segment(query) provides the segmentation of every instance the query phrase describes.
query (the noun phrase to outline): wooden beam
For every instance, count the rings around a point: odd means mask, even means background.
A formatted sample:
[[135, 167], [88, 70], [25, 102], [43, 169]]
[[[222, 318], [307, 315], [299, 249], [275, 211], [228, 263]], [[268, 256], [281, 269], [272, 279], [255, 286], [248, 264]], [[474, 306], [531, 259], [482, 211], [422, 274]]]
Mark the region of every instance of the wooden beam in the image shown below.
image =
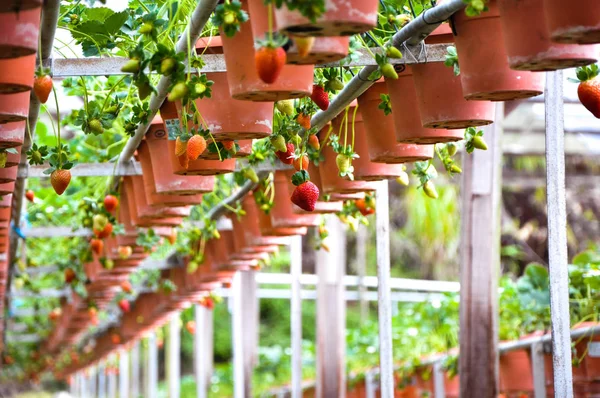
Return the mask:
[[[460, 295], [460, 351], [459, 362], [460, 398], [494, 398], [498, 396], [498, 305], [497, 300], [498, 276], [500, 261], [500, 198], [502, 154], [500, 145], [502, 132], [499, 120], [495, 124], [483, 128], [485, 138], [488, 143], [489, 149], [485, 151], [476, 150], [473, 154], [463, 156], [461, 232], [460, 256], [461, 260], [460, 277], [461, 288]], [[504, 114], [503, 103], [498, 103], [496, 113], [498, 119]]]
[[330, 251], [319, 250], [316, 254], [316, 271], [319, 282], [317, 286], [317, 398], [340, 398], [345, 397], [346, 381], [345, 356], [345, 321], [346, 311], [343, 280], [346, 264], [346, 239], [344, 227], [337, 217], [328, 216], [326, 223], [329, 234], [329, 241]]

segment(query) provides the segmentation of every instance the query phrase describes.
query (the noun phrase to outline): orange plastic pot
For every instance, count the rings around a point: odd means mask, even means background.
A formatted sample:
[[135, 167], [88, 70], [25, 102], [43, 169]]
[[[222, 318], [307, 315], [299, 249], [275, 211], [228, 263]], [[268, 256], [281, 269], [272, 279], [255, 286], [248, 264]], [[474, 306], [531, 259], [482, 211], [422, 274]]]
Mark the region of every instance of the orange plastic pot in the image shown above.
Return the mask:
[[262, 235], [259, 222], [259, 211], [253, 196], [249, 194], [245, 196], [242, 202], [242, 207], [246, 214], [240, 221], [232, 219], [235, 228], [238, 224], [244, 233], [246, 239], [250, 246], [260, 246], [281, 245], [285, 245], [289, 243], [287, 237]]
[[264, 83], [259, 77], [254, 65], [255, 54], [254, 39], [263, 37], [267, 29], [267, 10], [261, 0], [243, 1], [243, 9], [250, 13], [250, 20], [241, 24], [241, 30], [232, 37], [227, 37], [221, 32], [229, 85], [231, 95], [234, 99], [256, 101], [276, 101], [286, 99], [306, 97], [311, 94], [313, 82], [313, 65], [285, 65], [276, 83], [270, 84]]
[[18, 169], [17, 167], [3, 167], [5, 168], [0, 168], [0, 184], [3, 184], [13, 182], [16, 180]]
[[298, 53], [298, 50], [292, 37], [291, 46], [287, 52], [286, 63], [294, 65], [312, 65], [336, 62], [346, 57], [349, 51], [349, 37], [345, 36], [341, 37], [318, 37], [314, 38], [314, 43], [308, 54], [303, 57]]
[[391, 163], [400, 163], [413, 162], [431, 159], [433, 156], [433, 145], [428, 145], [402, 144], [397, 142], [394, 127], [394, 121], [392, 115], [385, 115], [382, 110], [378, 108], [381, 100], [379, 95], [387, 93], [387, 88], [384, 82], [377, 82], [358, 98], [359, 109], [362, 114], [366, 131], [366, 135], [370, 160], [374, 162]]
[[0, 124], [25, 120], [28, 116], [29, 111], [30, 93], [28, 92], [20, 92], [22, 93], [6, 94], [0, 94]]
[[[152, 165], [149, 146], [146, 141], [143, 141], [138, 149], [138, 157], [140, 161], [143, 173], [144, 191], [149, 205], [153, 206], [158, 205], [173, 206], [196, 205], [201, 203], [203, 193], [212, 191], [214, 184], [214, 178], [199, 176], [179, 176], [170, 172], [171, 168], [171, 163], [167, 162], [165, 167], [157, 167], [156, 175]], [[157, 144], [157, 151], [164, 151], [164, 157], [157, 158], [157, 163], [168, 156], [167, 152], [167, 142], [161, 139]]]
[[546, 21], [552, 40], [556, 42], [567, 43], [577, 43], [581, 44], [600, 43], [600, 9], [596, 0], [579, 0], [575, 3], [571, 3], [563, 0], [544, 0], [544, 8]]
[[280, 8], [275, 10], [276, 19], [279, 30], [291, 35], [304, 36], [349, 36], [371, 30], [377, 25], [378, 10], [379, 4], [377, 0], [329, 0], [325, 2], [325, 12], [313, 22], [303, 16], [296, 10], [290, 10], [284, 5]]
[[[12, 182], [2, 183], [0, 183], [0, 196], [8, 195], [13, 193], [15, 188], [15, 183], [13, 180]], [[7, 170], [12, 170], [10, 169], [4, 169]]]
[[179, 175], [204, 176], [211, 176], [229, 173], [235, 171], [235, 167], [236, 159], [224, 159], [223, 161], [217, 160], [208, 160], [200, 158], [194, 161], [189, 161], [187, 169], [182, 165], [182, 161], [175, 154], [175, 140], [168, 140], [168, 150], [173, 172]]
[[0, 197], [0, 209], [9, 208], [11, 208], [12, 202], [12, 194], [8, 194], [10, 195], [5, 195]]
[[374, 191], [377, 186], [375, 182], [365, 181], [353, 181], [343, 178], [338, 175], [338, 171], [335, 159], [337, 155], [330, 145], [326, 145], [323, 141], [325, 135], [323, 129], [320, 134], [321, 146], [321, 151], [324, 157], [318, 166], [322, 188], [322, 193], [328, 194], [337, 193], [349, 194], [364, 192]]
[[[253, 140], [249, 139], [244, 140], [235, 141], [239, 147], [236, 152], [229, 155], [233, 158], [243, 158], [248, 156], [252, 153], [252, 148]], [[200, 157], [201, 159], [212, 160], [219, 160], [219, 153], [213, 153], [206, 150]], [[225, 153], [221, 152], [221, 156], [225, 157]], [[248, 100], [244, 102], [249, 102]]]
[[144, 189], [143, 176], [129, 176], [124, 178], [124, 183], [127, 194], [131, 199], [133, 197], [137, 205], [137, 213], [139, 217], [143, 219], [179, 217], [188, 217], [191, 210], [190, 206], [169, 207], [165, 206], [150, 206], [147, 201]]
[[36, 59], [36, 55], [27, 55], [29, 56], [7, 59], [0, 59], [0, 93], [4, 94], [17, 93], [31, 90], [35, 73]]
[[464, 12], [457, 12], [453, 18], [456, 46], [460, 67], [460, 75], [464, 98], [470, 100], [506, 101], [529, 98], [542, 94], [544, 89], [544, 75], [510, 69], [508, 62], [508, 56], [504, 47], [498, 4], [497, 0], [491, 0], [488, 4], [489, 11], [485, 12], [478, 16], [467, 17]]
[[0, 13], [0, 58], [15, 58], [22, 57], [36, 53], [38, 46], [38, 40], [41, 9], [39, 1], [23, 1], [29, 6], [14, 4], [14, 1], [8, 0], [9, 2], [3, 1], [0, 10], [5, 9], [6, 3], [13, 3], [13, 7], [9, 7], [9, 9]]
[[279, 171], [274, 174], [274, 187], [275, 193], [272, 207], [270, 213], [271, 221], [274, 228], [294, 228], [314, 226], [318, 225], [318, 215], [314, 214], [296, 214], [293, 210], [293, 203], [291, 202], [288, 187], [288, 178], [285, 173]]
[[[551, 41], [544, 13], [545, 0], [498, 0], [503, 37], [510, 67], [518, 70], [547, 71], [588, 65], [596, 62], [599, 52], [598, 46], [583, 46], [572, 44], [558, 44]], [[600, 20], [598, 24], [600, 29]]]
[[25, 120], [20, 122], [0, 124], [0, 148], [13, 148], [22, 145], [23, 140], [26, 126]]
[[516, 393], [533, 393], [533, 379], [532, 374], [531, 359], [527, 350], [517, 350], [501, 354], [499, 361], [500, 365], [500, 391], [507, 394]]
[[460, 140], [464, 138], [463, 132], [459, 130], [436, 129], [423, 127], [421, 119], [413, 73], [411, 68], [407, 68], [399, 74], [398, 80], [386, 79], [385, 81], [391, 102], [393, 120], [396, 140], [401, 143], [428, 144], [443, 143]]

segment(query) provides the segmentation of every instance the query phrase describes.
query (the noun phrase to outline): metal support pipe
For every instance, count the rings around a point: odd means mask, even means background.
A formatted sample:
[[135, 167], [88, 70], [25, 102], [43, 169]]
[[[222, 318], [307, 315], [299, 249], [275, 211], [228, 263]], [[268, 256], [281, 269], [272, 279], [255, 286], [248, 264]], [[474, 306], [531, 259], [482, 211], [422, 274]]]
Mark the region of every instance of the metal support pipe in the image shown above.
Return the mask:
[[[162, 77], [157, 86], [157, 93], [152, 95], [149, 108], [149, 115], [147, 123], [140, 124], [133, 137], [129, 139], [120, 156], [119, 163], [126, 163], [131, 160], [136, 149], [137, 149], [145, 135], [152, 121], [168, 94], [168, 90], [171, 83], [170, 79], [166, 77]], [[181, 36], [175, 47], [175, 52], [183, 52], [188, 54], [188, 38], [193, 46], [191, 53], [195, 53], [195, 44], [201, 32], [218, 2], [218, 0], [200, 0], [192, 15], [188, 26], [185, 31]]]
[[102, 363], [97, 367], [98, 377], [98, 381], [97, 394], [98, 398], [105, 398], [106, 396], [106, 380], [105, 367], [104, 362], [100, 362]]
[[390, 398], [394, 397], [394, 365], [392, 355], [392, 321], [390, 277], [390, 247], [389, 218], [389, 193], [388, 180], [380, 181], [376, 193], [376, 229], [377, 251], [378, 299], [379, 356], [380, 358], [380, 389], [382, 398]]
[[554, 384], [554, 393], [557, 398], [571, 398], [573, 394], [571, 359], [569, 296], [568, 258], [567, 247], [567, 229], [565, 183], [564, 128], [563, 79], [563, 71], [546, 72], [545, 104], [546, 132], [547, 207], [548, 221], [548, 240], [550, 291], [550, 306], [551, 312]]
[[158, 351], [156, 334], [154, 332], [149, 335], [147, 343], [148, 343], [147, 371], [148, 373], [146, 381], [146, 387], [145, 396], [149, 398], [157, 398], [158, 394]]
[[212, 373], [213, 351], [213, 312], [201, 305], [195, 305], [194, 312], [196, 327], [194, 338], [194, 363], [197, 391], [197, 398], [207, 398]]
[[168, 384], [169, 398], [179, 398], [180, 394], [180, 380], [181, 376], [180, 367], [180, 341], [181, 337], [180, 324], [180, 313], [178, 312], [172, 316], [169, 323], [168, 349], [167, 358], [168, 362], [167, 366], [168, 372]]
[[130, 396], [135, 398], [139, 397], [140, 393], [140, 343], [138, 339], [134, 344], [131, 350], [130, 355], [131, 376], [130, 389]]
[[126, 350], [122, 350], [119, 354], [119, 397], [129, 397], [129, 356]]
[[290, 310], [291, 318], [291, 371], [292, 375], [291, 398], [302, 398], [302, 303], [300, 277], [302, 273], [302, 236], [298, 235], [291, 238], [290, 252], [291, 262], [290, 267], [290, 271], [292, 279], [291, 290]]
[[434, 394], [434, 398], [446, 398], [445, 389], [445, 376], [442, 361], [436, 361], [433, 365], [433, 372]]
[[[463, 0], [450, 0], [424, 12], [418, 17], [399, 30], [392, 38], [392, 44], [403, 51], [403, 43], [408, 41], [408, 44], [418, 44], [441, 23], [449, 18], [456, 12], [467, 6]], [[374, 82], [368, 79], [371, 73], [377, 70], [377, 66], [366, 66], [355, 76], [350, 81], [331, 102], [327, 110], [316, 113], [311, 120], [311, 126], [320, 129], [323, 127], [343, 110], [355, 99], [367, 90]]]

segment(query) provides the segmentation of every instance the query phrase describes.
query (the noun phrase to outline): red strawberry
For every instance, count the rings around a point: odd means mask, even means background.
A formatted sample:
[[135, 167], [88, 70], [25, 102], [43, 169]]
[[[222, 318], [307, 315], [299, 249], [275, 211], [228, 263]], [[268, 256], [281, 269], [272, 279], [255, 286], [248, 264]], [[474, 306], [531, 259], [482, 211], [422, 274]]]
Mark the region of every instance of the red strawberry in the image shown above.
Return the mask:
[[600, 78], [598, 77], [592, 78], [594, 79], [584, 81], [579, 84], [578, 91], [578, 96], [581, 102], [587, 110], [589, 110], [596, 118], [600, 118]]
[[118, 303], [118, 304], [120, 308], [123, 313], [128, 313], [130, 310], [130, 304], [128, 300], [126, 299], [121, 299]]
[[104, 206], [107, 211], [112, 213], [117, 207], [119, 202], [118, 203], [118, 198], [112, 195], [107, 195], [104, 199]]
[[298, 171], [303, 170], [307, 170], [309, 164], [309, 160], [307, 155], [305, 154], [293, 160], [293, 166], [297, 172]]
[[214, 301], [211, 296], [207, 296], [203, 298], [201, 305], [210, 310], [212, 310], [214, 307]]
[[375, 213], [375, 209], [372, 203], [372, 200], [367, 201], [366, 199], [362, 198], [363, 199], [359, 199], [355, 200], [355, 204], [362, 215], [365, 216]]
[[167, 236], [167, 239], [171, 245], [175, 244], [176, 243], [177, 235], [177, 230], [173, 228], [169, 236]]
[[132, 293], [132, 287], [130, 282], [126, 280], [121, 283], [121, 287], [122, 291], [128, 294]]
[[28, 201], [33, 202], [34, 202], [35, 196], [34, 191], [30, 190], [27, 190], [25, 196]]
[[264, 83], [271, 84], [276, 81], [286, 63], [286, 54], [282, 47], [275, 47], [264, 46], [255, 51], [255, 67], [260, 78]]
[[51, 184], [55, 191], [58, 195], [62, 195], [68, 186], [70, 182], [71, 178], [71, 174], [69, 170], [59, 169], [55, 169], [51, 174]]
[[291, 197], [291, 201], [296, 205], [302, 209], [310, 212], [314, 210], [317, 201], [320, 193], [318, 188], [315, 184], [310, 181], [306, 181], [296, 187]]
[[200, 155], [204, 152], [207, 146], [206, 140], [202, 136], [198, 135], [194, 135], [188, 140], [187, 147], [187, 155], [189, 160], [193, 161], [197, 160]]
[[41, 103], [44, 104], [46, 103], [52, 90], [53, 84], [52, 78], [48, 75], [45, 74], [40, 76], [36, 76], [34, 82], [33, 86], [33, 90], [36, 96]]
[[119, 345], [121, 342], [121, 337], [116, 333], [112, 333], [111, 336], [111, 340], [114, 345]]
[[93, 231], [97, 238], [102, 239], [109, 237], [110, 237], [113, 231], [113, 226], [109, 221], [104, 227], [102, 230], [95, 230]]
[[118, 254], [121, 259], [125, 259], [129, 258], [132, 254], [132, 247], [130, 246], [119, 246], [118, 249]]
[[285, 152], [278, 151], [276, 152], [275, 153], [280, 160], [285, 164], [289, 165], [293, 163], [293, 159], [295, 148], [293, 144], [291, 143], [287, 143], [286, 145], [287, 151]]
[[308, 138], [308, 145], [314, 149], [317, 150], [321, 149], [320, 148], [320, 144], [319, 140], [317, 136], [313, 134], [310, 134]]
[[181, 167], [185, 168], [187, 170], [189, 166], [189, 158], [187, 152], [187, 151], [183, 154], [178, 156], [178, 160]]
[[188, 321], [186, 324], [186, 328], [189, 333], [193, 335], [194, 333], [195, 335], [196, 327], [195, 322], [193, 321]]
[[305, 129], [307, 130], [310, 129], [311, 125], [311, 116], [304, 113], [299, 113], [297, 117], [297, 120], [300, 125]]
[[76, 277], [76, 273], [71, 268], [67, 268], [66, 270], [65, 268], [64, 274], [65, 282], [69, 284], [73, 282], [74, 281]]
[[49, 313], [49, 317], [50, 321], [55, 322], [60, 318], [62, 312], [61, 308], [55, 308]]
[[230, 151], [234, 148], [235, 144], [236, 143], [232, 140], [226, 140], [221, 142], [224, 148], [228, 151]]
[[310, 97], [315, 104], [322, 110], [327, 110], [329, 106], [329, 97], [327, 93], [322, 86], [318, 85], [313, 85], [313, 90]]
[[103, 251], [104, 245], [103, 241], [99, 239], [91, 239], [90, 244], [90, 245], [92, 252], [98, 256], [100, 256]]

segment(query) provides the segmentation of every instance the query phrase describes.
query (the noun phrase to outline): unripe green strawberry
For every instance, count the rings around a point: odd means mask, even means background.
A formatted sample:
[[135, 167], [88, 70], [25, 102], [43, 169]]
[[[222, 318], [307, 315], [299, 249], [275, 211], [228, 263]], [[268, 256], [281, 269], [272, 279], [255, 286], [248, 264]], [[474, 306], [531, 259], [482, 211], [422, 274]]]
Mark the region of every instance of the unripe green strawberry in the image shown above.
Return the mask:
[[92, 132], [97, 135], [102, 134], [104, 131], [104, 129], [101, 122], [97, 119], [94, 119], [89, 122], [89, 127]]
[[402, 170], [396, 178], [396, 182], [404, 186], [408, 186], [410, 181], [409, 180], [409, 176], [407, 172], [403, 171]]
[[171, 90], [171, 91], [168, 96], [168, 100], [172, 102], [183, 98], [187, 96], [189, 92], [189, 90], [187, 86], [184, 82], [180, 82], [176, 84], [175, 84]]
[[398, 75], [394, 68], [392, 64], [388, 63], [384, 63], [380, 68], [382, 75], [387, 78], [394, 79], [398, 79]]
[[334, 91], [338, 91], [344, 88], [344, 83], [338, 78], [334, 78], [328, 82], [328, 88], [329, 88]]
[[5, 152], [0, 152], [0, 168], [5, 168], [7, 161], [7, 153]]
[[474, 136], [472, 140], [474, 147], [481, 150], [486, 150], [488, 149], [487, 145], [484, 140], [482, 136]]
[[38, 164], [42, 163], [43, 159], [41, 154], [40, 151], [34, 151], [31, 155], [31, 159], [34, 163]]
[[350, 166], [350, 158], [346, 155], [342, 154], [338, 154], [336, 157], [336, 162], [338, 169], [340, 173], [343, 173], [347, 172]]
[[134, 58], [135, 59], [131, 59], [124, 64], [121, 69], [122, 72], [127, 73], [135, 73], [139, 72], [140, 68], [140, 62], [139, 60]]
[[280, 135], [276, 135], [278, 136], [273, 136], [270, 140], [271, 144], [276, 151], [281, 152], [286, 152], [287, 150], [286, 143], [284, 137]]
[[160, 73], [165, 75], [171, 73], [176, 64], [176, 61], [172, 58], [166, 58], [161, 61], [160, 69]]
[[438, 198], [438, 194], [436, 189], [435, 186], [431, 180], [429, 180], [423, 185], [423, 189], [426, 195], [431, 198], [436, 199]]
[[146, 99], [152, 92], [152, 87], [150, 84], [146, 83], [138, 83], [140, 84], [135, 84], [137, 85], [139, 98], [142, 100]]
[[97, 214], [93, 216], [93, 230], [95, 230], [102, 231], [105, 227], [108, 222], [108, 221], [107, 217], [101, 214]]
[[451, 142], [451, 143], [446, 144], [446, 148], [449, 156], [454, 156], [457, 152], [457, 148], [456, 144]]
[[291, 142], [297, 147], [299, 147], [302, 141], [302, 139], [299, 135], [295, 134], [297, 135], [293, 135], [290, 139], [290, 143]]
[[276, 102], [276, 107], [280, 112], [289, 116], [293, 115], [294, 111], [294, 107], [293, 100], [281, 100]]
[[140, 27], [139, 32], [141, 34], [149, 34], [153, 32], [154, 26], [151, 22], [146, 22]]
[[202, 83], [198, 83], [194, 85], [194, 91], [198, 94], [203, 94], [206, 90], [206, 85]]
[[450, 167], [450, 168], [449, 172], [458, 174], [462, 173], [462, 169], [457, 165], [453, 163]]
[[235, 22], [236, 18], [234, 13], [230, 11], [228, 13], [227, 11], [224, 17], [224, 23], [227, 25], [233, 24]]
[[389, 58], [393, 58], [398, 59], [402, 58], [402, 54], [399, 49], [391, 45], [386, 48], [386, 54]]
[[257, 174], [254, 169], [250, 168], [245, 168], [243, 172], [244, 176], [248, 179], [254, 183], [258, 183], [259, 181]]

